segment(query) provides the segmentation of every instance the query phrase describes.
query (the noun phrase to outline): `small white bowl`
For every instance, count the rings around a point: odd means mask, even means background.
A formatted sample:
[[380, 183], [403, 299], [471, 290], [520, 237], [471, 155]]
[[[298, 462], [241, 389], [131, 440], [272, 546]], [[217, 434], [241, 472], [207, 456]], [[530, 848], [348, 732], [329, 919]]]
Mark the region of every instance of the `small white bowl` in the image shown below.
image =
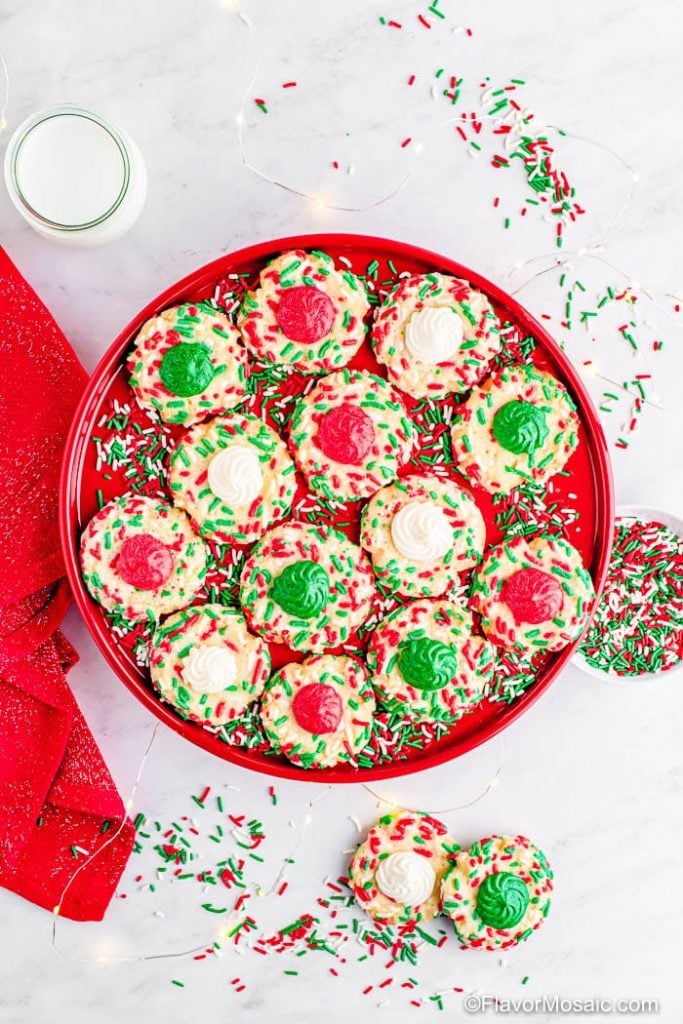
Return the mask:
[[[670, 669], [644, 673], [632, 676], [624, 676], [611, 672], [598, 669], [589, 664], [578, 649], [572, 657], [571, 662], [584, 673], [611, 685], [615, 683], [628, 684], [658, 680], [668, 679], [679, 673], [683, 667], [683, 660]], [[683, 518], [670, 512], [652, 507], [640, 505], [623, 505], [616, 508], [615, 515], [616, 520], [627, 518], [632, 518], [647, 522], [653, 521], [662, 523], [683, 539]]]

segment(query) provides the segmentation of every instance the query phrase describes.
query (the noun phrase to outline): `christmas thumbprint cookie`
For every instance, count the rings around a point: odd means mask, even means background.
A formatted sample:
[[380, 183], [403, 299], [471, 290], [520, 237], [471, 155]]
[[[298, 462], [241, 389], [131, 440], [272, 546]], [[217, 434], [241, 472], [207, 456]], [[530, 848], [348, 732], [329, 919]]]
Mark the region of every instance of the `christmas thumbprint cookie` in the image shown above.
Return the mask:
[[369, 743], [375, 703], [373, 692], [365, 669], [360, 662], [350, 656], [320, 655], [307, 658], [301, 663], [289, 663], [273, 675], [267, 685], [261, 703], [261, 721], [272, 748], [303, 768], [325, 768], [344, 762], [354, 762], [356, 756]]
[[362, 281], [348, 270], [336, 268], [333, 258], [320, 251], [293, 250], [282, 254], [268, 264], [260, 273], [258, 287], [245, 295], [238, 318], [238, 322], [244, 341], [255, 358], [262, 362], [288, 365], [305, 374], [329, 372], [346, 365], [359, 349], [365, 337], [366, 330], [364, 318], [370, 307]]
[[140, 329], [128, 361], [131, 386], [141, 406], [155, 411], [167, 423], [189, 424], [226, 411], [244, 400], [247, 369], [247, 354], [236, 328], [224, 313], [205, 302], [196, 302], [169, 309], [150, 319]]
[[206, 570], [207, 546], [194, 532], [185, 514], [164, 501], [130, 493], [112, 499], [89, 522], [83, 533], [81, 541], [81, 560], [84, 580], [92, 596], [109, 612], [115, 612], [129, 621], [152, 620], [186, 606], [202, 586]]

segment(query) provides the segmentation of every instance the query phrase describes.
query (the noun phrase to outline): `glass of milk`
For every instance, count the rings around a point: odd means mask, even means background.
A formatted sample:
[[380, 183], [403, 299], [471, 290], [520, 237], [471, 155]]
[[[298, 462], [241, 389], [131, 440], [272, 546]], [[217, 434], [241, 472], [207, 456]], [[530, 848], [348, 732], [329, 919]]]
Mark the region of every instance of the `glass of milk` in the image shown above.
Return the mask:
[[143, 208], [147, 186], [145, 165], [138, 147], [126, 132], [99, 114], [71, 105], [61, 105], [49, 108], [31, 116], [18, 127], [9, 143], [4, 162], [5, 182], [14, 205], [32, 228], [45, 237], [63, 244], [84, 247], [100, 245], [119, 238], [134, 224]]

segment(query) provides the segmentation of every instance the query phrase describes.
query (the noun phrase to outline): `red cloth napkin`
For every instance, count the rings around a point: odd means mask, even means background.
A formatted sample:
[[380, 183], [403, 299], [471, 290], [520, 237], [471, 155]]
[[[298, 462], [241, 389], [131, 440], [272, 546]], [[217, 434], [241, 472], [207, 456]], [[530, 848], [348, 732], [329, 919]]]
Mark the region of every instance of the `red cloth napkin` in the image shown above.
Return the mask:
[[87, 377], [69, 344], [41, 302], [0, 247], [0, 884], [51, 911], [60, 903], [60, 914], [78, 920], [101, 920], [132, 849], [135, 832], [95, 742], [68, 687], [65, 672], [78, 658], [58, 628], [71, 598], [63, 574], [58, 529], [57, 494], [62, 448], [75, 407]]

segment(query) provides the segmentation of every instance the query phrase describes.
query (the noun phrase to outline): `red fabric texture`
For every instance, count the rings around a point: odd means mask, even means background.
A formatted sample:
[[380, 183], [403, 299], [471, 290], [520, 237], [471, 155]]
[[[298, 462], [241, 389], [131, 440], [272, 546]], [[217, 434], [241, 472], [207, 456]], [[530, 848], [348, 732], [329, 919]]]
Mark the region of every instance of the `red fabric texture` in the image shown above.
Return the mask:
[[69, 344], [39, 299], [0, 247], [0, 477], [0, 884], [41, 906], [76, 920], [101, 920], [133, 847], [134, 831], [104, 761], [69, 688], [65, 674], [78, 657], [58, 628], [70, 601], [59, 542], [57, 500], [61, 455], [71, 418], [87, 378]]

